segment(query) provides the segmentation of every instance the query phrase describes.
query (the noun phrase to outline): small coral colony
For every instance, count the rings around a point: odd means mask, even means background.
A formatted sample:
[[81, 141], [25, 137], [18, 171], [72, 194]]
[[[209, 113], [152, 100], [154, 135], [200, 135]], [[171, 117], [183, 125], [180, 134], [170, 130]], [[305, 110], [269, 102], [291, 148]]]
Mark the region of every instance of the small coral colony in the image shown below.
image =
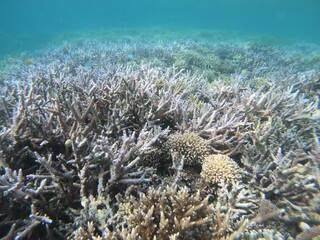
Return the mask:
[[13, 58], [4, 58], [0, 67], [1, 98], [0, 105], [0, 239], [121, 239], [125, 240], [228, 239], [320, 239], [320, 180], [319, 157], [320, 115], [319, 104], [320, 82], [320, 48], [313, 45], [269, 46], [251, 43], [215, 43], [203, 41], [138, 41], [129, 38], [108, 43], [86, 40], [69, 43], [31, 55], [26, 54]]

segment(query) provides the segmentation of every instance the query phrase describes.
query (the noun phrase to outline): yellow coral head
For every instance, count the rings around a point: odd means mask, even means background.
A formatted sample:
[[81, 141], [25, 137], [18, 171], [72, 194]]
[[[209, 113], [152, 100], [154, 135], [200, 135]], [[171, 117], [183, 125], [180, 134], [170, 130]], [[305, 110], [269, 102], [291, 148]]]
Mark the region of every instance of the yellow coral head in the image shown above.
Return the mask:
[[230, 158], [228, 156], [220, 154], [212, 154], [214, 155], [209, 155], [205, 158], [203, 162], [201, 176], [206, 183], [213, 184], [219, 184], [223, 182], [230, 185], [231, 184], [236, 181], [238, 181], [240, 177], [238, 165]]

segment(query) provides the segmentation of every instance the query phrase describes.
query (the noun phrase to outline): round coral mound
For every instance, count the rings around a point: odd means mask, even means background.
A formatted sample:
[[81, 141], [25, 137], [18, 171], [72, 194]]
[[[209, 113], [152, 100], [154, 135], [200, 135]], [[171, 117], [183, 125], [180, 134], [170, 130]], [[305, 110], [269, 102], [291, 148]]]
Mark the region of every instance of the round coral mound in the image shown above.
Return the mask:
[[238, 171], [239, 167], [238, 166], [232, 159], [225, 155], [219, 154], [212, 154], [214, 155], [209, 155], [205, 158], [203, 162], [201, 176], [204, 180], [207, 183], [214, 184], [218, 184], [224, 182], [227, 184], [230, 184], [236, 181], [238, 181], [240, 176]]
[[171, 135], [165, 145], [165, 150], [172, 154], [173, 154], [177, 153], [179, 157], [184, 157], [184, 163], [188, 165], [192, 165], [201, 164], [203, 160], [208, 154], [208, 150], [204, 139], [203, 139], [196, 134], [194, 133], [185, 133], [183, 134], [175, 134]]

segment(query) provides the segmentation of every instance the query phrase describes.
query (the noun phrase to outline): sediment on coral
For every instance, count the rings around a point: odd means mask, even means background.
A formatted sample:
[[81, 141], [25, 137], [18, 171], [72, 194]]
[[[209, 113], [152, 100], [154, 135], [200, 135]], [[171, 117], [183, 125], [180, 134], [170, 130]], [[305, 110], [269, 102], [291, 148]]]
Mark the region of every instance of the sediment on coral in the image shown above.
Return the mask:
[[[177, 41], [173, 43], [132, 42], [106, 43], [87, 41], [71, 43], [28, 57], [23, 56], [13, 61], [4, 61], [0, 70], [0, 237], [4, 239], [237, 239], [254, 239], [272, 237], [276, 239], [291, 239], [295, 237], [316, 236], [320, 220], [319, 140], [320, 132], [319, 88], [320, 66], [308, 67], [299, 60], [300, 53], [288, 53], [285, 49], [251, 44], [228, 45]], [[214, 163], [209, 159], [213, 156], [221, 156]], [[216, 187], [207, 187], [216, 182]]]

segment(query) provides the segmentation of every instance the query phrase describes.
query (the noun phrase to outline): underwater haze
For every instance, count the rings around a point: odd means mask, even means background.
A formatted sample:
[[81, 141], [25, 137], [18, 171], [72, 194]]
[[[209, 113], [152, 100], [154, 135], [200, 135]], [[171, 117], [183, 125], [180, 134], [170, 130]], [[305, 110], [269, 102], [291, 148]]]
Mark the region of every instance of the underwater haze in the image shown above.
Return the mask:
[[161, 0], [157, 1], [149, 0], [49, 0], [2, 0], [0, 4], [0, 55], [9, 54], [36, 49], [46, 45], [56, 39], [66, 39], [72, 35], [92, 34], [97, 31], [107, 31], [111, 29], [119, 29], [123, 30], [132, 29], [146, 30], [152, 28], [165, 30], [175, 28], [183, 29], [187, 31], [193, 31], [193, 29], [205, 29], [236, 32], [243, 35], [250, 35], [254, 34], [278, 38], [287, 40], [319, 42], [320, 38], [319, 28], [320, 24], [320, 2], [316, 0], [258, 0]]
[[257, 240], [262, 239], [285, 240], [320, 240], [320, 13], [320, 0], [52, 0], [0, 0], [0, 239], [100, 240]]

